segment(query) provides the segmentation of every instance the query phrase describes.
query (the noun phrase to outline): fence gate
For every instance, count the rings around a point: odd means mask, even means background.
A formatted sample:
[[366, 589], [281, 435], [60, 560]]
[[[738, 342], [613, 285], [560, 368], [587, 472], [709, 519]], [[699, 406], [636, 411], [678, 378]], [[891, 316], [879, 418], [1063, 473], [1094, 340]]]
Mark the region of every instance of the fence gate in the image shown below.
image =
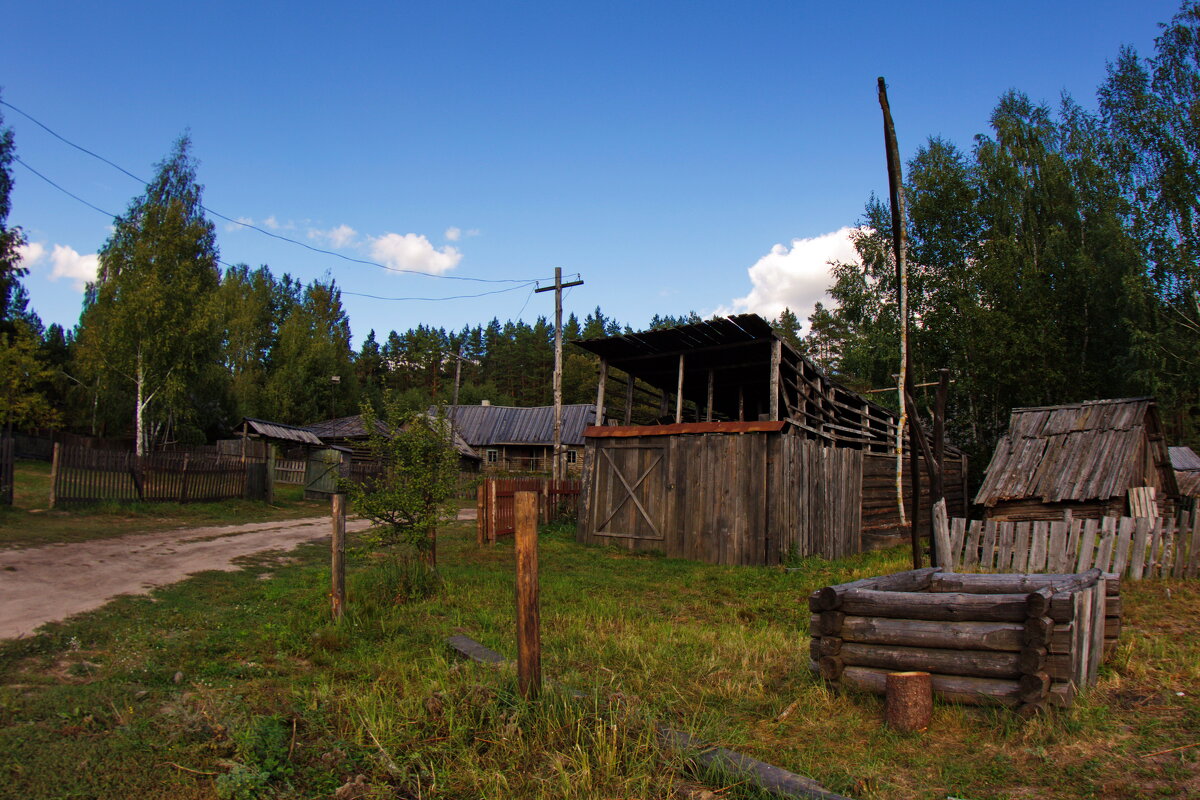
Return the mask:
[[540, 523], [550, 522], [562, 513], [570, 514], [578, 512], [578, 501], [582, 485], [578, 479], [555, 480], [539, 478], [495, 479], [484, 479], [477, 489], [477, 540], [479, 544], [494, 543], [499, 536], [515, 534], [515, 494], [519, 491], [536, 492], [538, 499], [538, 519]]
[[7, 505], [12, 505], [14, 500], [14, 486], [15, 452], [14, 439], [0, 437], [0, 504]]
[[306, 464], [304, 486], [304, 499], [317, 500], [327, 499], [337, 491], [337, 482], [343, 471], [343, 455], [341, 451], [330, 449], [316, 450], [310, 454]]
[[665, 540], [669, 492], [668, 487], [669, 462], [666, 443], [659, 445], [622, 445], [597, 448], [592, 494], [588, 506], [592, 524], [591, 528], [595, 536], [661, 541]]

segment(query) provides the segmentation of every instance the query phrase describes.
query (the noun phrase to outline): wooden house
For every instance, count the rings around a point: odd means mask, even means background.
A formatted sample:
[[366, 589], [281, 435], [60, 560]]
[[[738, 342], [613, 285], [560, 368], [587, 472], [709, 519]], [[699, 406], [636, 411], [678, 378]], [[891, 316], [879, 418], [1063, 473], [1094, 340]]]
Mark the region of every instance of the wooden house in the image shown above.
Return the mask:
[[[584, 491], [576, 538], [585, 543], [603, 543], [723, 564], [777, 564], [790, 554], [838, 557], [863, 550], [874, 533], [892, 532], [899, 526], [893, 448], [897, 424], [894, 413], [839, 385], [779, 336], [763, 317], [742, 315], [670, 328], [574, 343], [601, 358], [596, 408], [622, 423], [605, 426], [599, 412], [586, 432]], [[966, 458], [954, 448], [946, 448], [944, 471], [950, 513], [964, 514]], [[930, 520], [926, 477], [923, 518]]]
[[[461, 436], [482, 457], [482, 470], [490, 472], [548, 473], [552, 471], [554, 406], [530, 407], [496, 406], [485, 401], [479, 405], [448, 405], [445, 412]], [[595, 417], [595, 407], [591, 404], [568, 404], [562, 406], [561, 438], [568, 472], [578, 473], [582, 467], [583, 430]]]
[[1179, 500], [1179, 491], [1165, 441], [1156, 403], [1151, 397], [1092, 401], [1056, 406], [1013, 409], [1007, 433], [998, 442], [975, 502], [983, 506], [986, 518], [1009, 520], [1059, 520], [1068, 509], [1075, 517], [1094, 518], [1129, 514], [1128, 497], [1131, 488], [1154, 487], [1159, 514], [1170, 514]]
[[1169, 455], [1181, 497], [1194, 510], [1197, 505], [1197, 500], [1200, 496], [1200, 457], [1189, 446], [1169, 447]]

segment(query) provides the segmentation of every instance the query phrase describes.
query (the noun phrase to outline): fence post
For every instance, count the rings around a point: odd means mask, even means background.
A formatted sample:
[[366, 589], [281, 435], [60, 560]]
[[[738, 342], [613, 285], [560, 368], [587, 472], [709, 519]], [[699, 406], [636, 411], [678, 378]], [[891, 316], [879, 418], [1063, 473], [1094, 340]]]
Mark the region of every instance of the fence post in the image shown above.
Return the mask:
[[486, 479], [477, 486], [477, 545], [482, 546], [485, 540], [486, 508]]
[[346, 495], [336, 492], [332, 497], [332, 570], [331, 607], [333, 622], [340, 622], [343, 616], [345, 601], [345, 528], [346, 516], [345, 505]]
[[190, 454], [185, 453], [183, 458], [181, 476], [180, 503], [186, 503], [188, 499], [188, 470]]
[[274, 500], [274, 489], [276, 460], [275, 449], [272, 444], [266, 443], [266, 453], [265, 502], [269, 505], [273, 504]]
[[60, 443], [54, 441], [52, 455], [52, 463], [50, 477], [50, 485], [49, 508], [56, 508], [58, 491], [58, 482], [60, 467]]
[[550, 494], [549, 485], [552, 480], [543, 478], [540, 482], [539, 491], [539, 521], [544, 524], [550, 522]]
[[489, 544], [495, 545], [497, 535], [498, 516], [497, 499], [497, 487], [495, 478], [488, 480], [487, 512], [487, 536]]
[[519, 689], [523, 697], [531, 699], [538, 695], [541, 687], [540, 649], [540, 629], [537, 538], [537, 493], [529, 491], [515, 492], [514, 501], [518, 664]]

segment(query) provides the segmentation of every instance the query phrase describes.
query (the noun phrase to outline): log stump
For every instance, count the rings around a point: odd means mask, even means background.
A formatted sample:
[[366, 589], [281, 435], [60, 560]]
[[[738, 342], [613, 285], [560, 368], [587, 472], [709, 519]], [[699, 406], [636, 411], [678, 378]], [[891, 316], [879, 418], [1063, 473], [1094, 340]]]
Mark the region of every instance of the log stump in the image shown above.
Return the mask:
[[914, 732], [926, 729], [930, 724], [932, 712], [932, 686], [930, 673], [916, 671], [889, 673], [886, 678], [885, 719], [889, 727], [902, 732]]

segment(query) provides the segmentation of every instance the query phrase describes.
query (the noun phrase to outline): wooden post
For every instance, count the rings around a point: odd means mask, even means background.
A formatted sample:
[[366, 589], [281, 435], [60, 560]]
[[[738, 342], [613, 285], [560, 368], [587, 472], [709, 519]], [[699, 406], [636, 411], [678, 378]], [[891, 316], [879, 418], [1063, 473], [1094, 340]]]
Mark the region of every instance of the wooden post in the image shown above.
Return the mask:
[[[594, 424], [601, 427], [604, 423], [604, 407], [608, 368], [607, 359], [601, 358], [600, 363], [598, 388], [597, 392], [596, 411]], [[560, 473], [558, 473], [553, 476], [556, 481], [565, 476]]]
[[782, 353], [782, 341], [774, 337], [771, 344], [770, 374], [769, 389], [770, 393], [769, 406], [770, 421], [776, 421], [780, 418], [779, 411], [780, 372]]
[[711, 422], [713, 418], [714, 386], [714, 370], [710, 368], [708, 372], [707, 397], [706, 422]]
[[945, 369], [938, 369], [938, 386], [936, 395], [933, 434], [933, 456], [936, 463], [936, 470], [931, 470], [931, 504], [945, 498], [944, 473], [944, 460], [945, 442], [944, 429], [949, 380], [949, 371]]
[[890, 727], [903, 732], [917, 732], [925, 729], [930, 725], [932, 710], [932, 685], [930, 672], [891, 672], [886, 676], [885, 719]]
[[743, 387], [739, 385], [738, 390], [738, 422], [745, 421], [744, 400], [744, 392]]
[[49, 508], [55, 508], [57, 503], [58, 487], [58, 481], [60, 469], [60, 443], [54, 441], [52, 455], [52, 462], [50, 478]]
[[562, 268], [555, 267], [555, 285], [535, 289], [535, 293], [555, 291], [555, 338], [554, 342], [555, 364], [553, 379], [554, 411], [553, 436], [553, 459], [552, 470], [554, 479], [561, 477], [562, 446], [561, 440], [562, 408], [562, 289], [582, 285], [583, 281], [579, 280], [566, 284], [562, 283]]
[[487, 539], [489, 544], [495, 545], [497, 537], [498, 512], [497, 503], [497, 488], [495, 479], [489, 479], [487, 482]]
[[334, 493], [332, 497], [332, 553], [331, 606], [332, 618], [335, 623], [340, 622], [344, 614], [345, 596], [345, 534], [346, 512], [345, 507], [346, 495], [341, 493]]
[[274, 489], [276, 460], [275, 447], [268, 441], [266, 444], [266, 477], [265, 500], [268, 505], [274, 504]]
[[632, 408], [634, 400], [634, 384], [635, 380], [632, 374], [628, 374], [626, 384], [625, 405], [623, 423], [626, 427], [632, 424]]
[[685, 355], [680, 353], [678, 363], [678, 372], [675, 415], [675, 424], [682, 423], [683, 393], [685, 362]]
[[[188, 470], [190, 455], [189, 453], [185, 453], [183, 458], [181, 474], [180, 503], [186, 503], [188, 499]], [[244, 458], [243, 460], [243, 469], [244, 467]], [[250, 483], [247, 480], [247, 485]]]
[[487, 518], [486, 501], [487, 497], [486, 492], [486, 479], [477, 488], [477, 545], [482, 546], [485, 541], [485, 531]]
[[538, 695], [541, 687], [538, 564], [536, 509], [537, 499], [535, 492], [515, 492], [514, 500], [518, 665], [519, 690], [524, 698], [531, 699]]

